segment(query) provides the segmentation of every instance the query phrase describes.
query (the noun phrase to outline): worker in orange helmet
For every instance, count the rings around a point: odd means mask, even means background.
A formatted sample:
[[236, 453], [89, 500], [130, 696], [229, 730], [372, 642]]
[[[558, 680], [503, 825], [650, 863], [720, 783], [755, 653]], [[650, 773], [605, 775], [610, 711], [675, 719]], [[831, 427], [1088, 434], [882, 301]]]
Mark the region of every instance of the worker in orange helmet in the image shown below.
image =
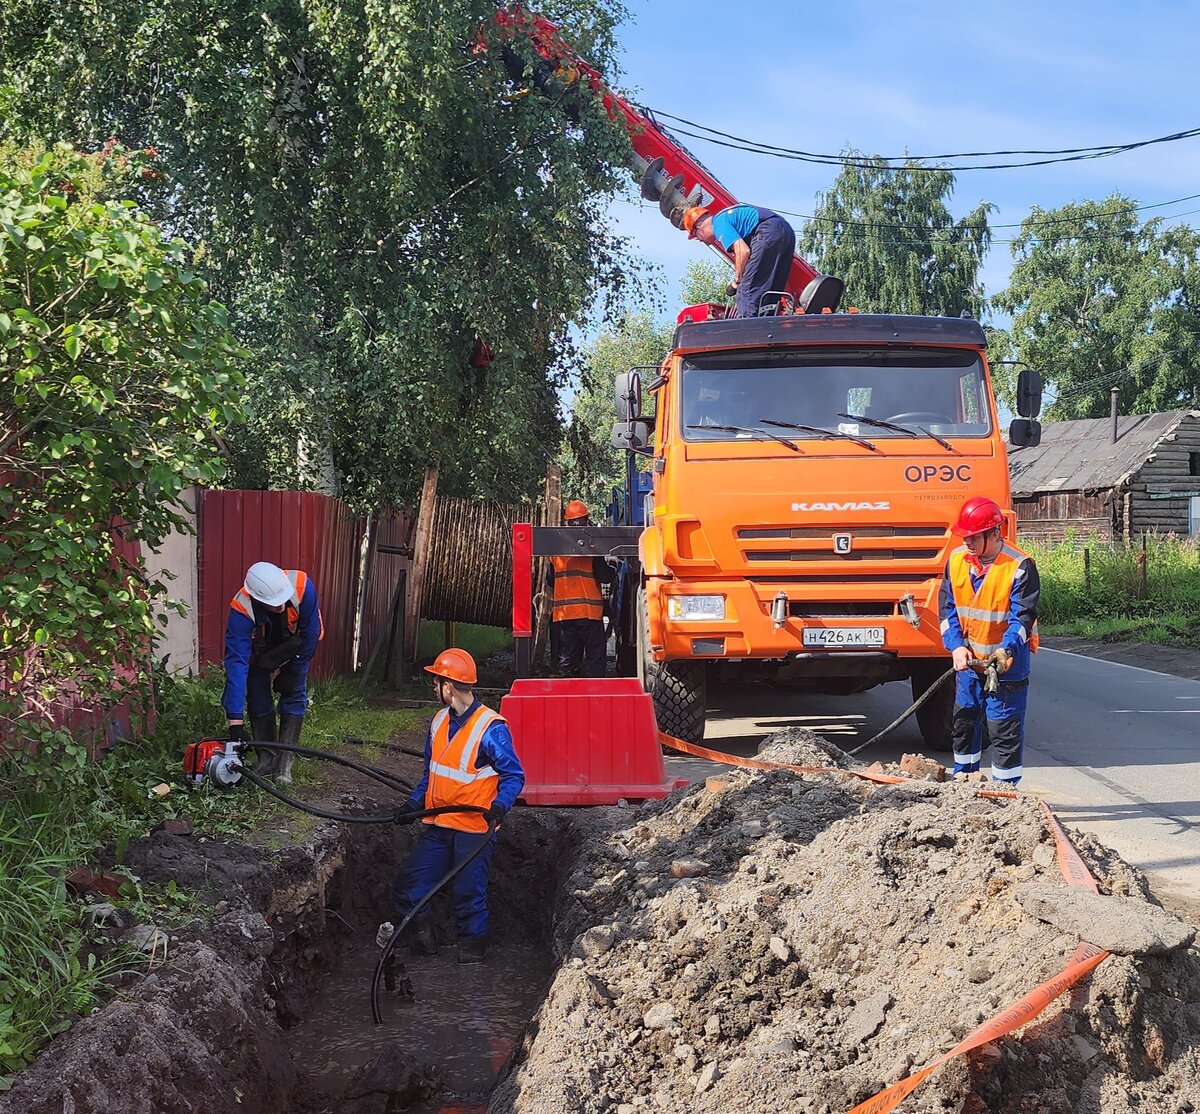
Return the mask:
[[[605, 557], [553, 556], [548, 574], [552, 590], [552, 618], [557, 649], [556, 668], [558, 673], [570, 676], [582, 669], [585, 677], [604, 677], [606, 670], [606, 635], [603, 622], [604, 604], [602, 585], [612, 583], [614, 570]], [[584, 528], [590, 524], [590, 510], [584, 502], [573, 498], [564, 509], [565, 525]]]
[[[991, 774], [994, 780], [1016, 789], [1023, 774], [1023, 742], [1031, 658], [1038, 646], [1037, 619], [1040, 579], [1034, 560], [1003, 536], [1004, 516], [1000, 506], [990, 498], [974, 497], [965, 502], [951, 531], [962, 538], [964, 543], [950, 554], [939, 594], [943, 643], [951, 653], [956, 674], [956, 693], [952, 729], [955, 775], [978, 772], [982, 756], [984, 718], [993, 750]], [[981, 666], [994, 665], [999, 680], [998, 691], [987, 693]]]
[[682, 223], [689, 236], [710, 246], [721, 245], [734, 258], [734, 276], [726, 290], [727, 296], [736, 297], [736, 317], [751, 317], [776, 311], [778, 296], [763, 298], [770, 293], [785, 290], [795, 252], [795, 232], [787, 221], [769, 209], [741, 203], [713, 213], [703, 206], [692, 207], [684, 214]]
[[[434, 716], [427, 733], [422, 778], [394, 816], [397, 823], [424, 822], [421, 834], [394, 882], [395, 913], [402, 921], [451, 869], [467, 862], [452, 881], [459, 963], [478, 963], [484, 959], [489, 918], [487, 886], [497, 832], [489, 830], [489, 821], [498, 824], [512, 807], [526, 780], [506, 720], [479, 702], [473, 691], [478, 679], [475, 661], [464, 649], [447, 648], [424, 670], [433, 675], [434, 694], [443, 706]], [[412, 954], [437, 955], [437, 941], [431, 913], [424, 907], [410, 923]], [[425, 816], [423, 811], [450, 805], [469, 805], [483, 810]]]

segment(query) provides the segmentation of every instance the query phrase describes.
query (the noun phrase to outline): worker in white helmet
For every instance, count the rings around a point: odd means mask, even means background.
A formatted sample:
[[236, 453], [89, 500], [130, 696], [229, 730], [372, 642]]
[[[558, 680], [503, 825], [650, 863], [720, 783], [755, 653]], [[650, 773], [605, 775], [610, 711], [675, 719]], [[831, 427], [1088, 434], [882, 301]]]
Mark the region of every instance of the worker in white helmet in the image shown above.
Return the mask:
[[[222, 704], [228, 718], [230, 739], [246, 739], [244, 714], [248, 707], [253, 740], [298, 744], [307, 704], [307, 676], [310, 662], [324, 631], [315, 585], [304, 571], [282, 569], [268, 562], [256, 562], [247, 571], [244, 584], [232, 599], [225, 634], [224, 663], [226, 678]], [[264, 751], [258, 767], [259, 774], [290, 784], [294, 752]], [[277, 734], [273, 689], [279, 696], [279, 729]]]

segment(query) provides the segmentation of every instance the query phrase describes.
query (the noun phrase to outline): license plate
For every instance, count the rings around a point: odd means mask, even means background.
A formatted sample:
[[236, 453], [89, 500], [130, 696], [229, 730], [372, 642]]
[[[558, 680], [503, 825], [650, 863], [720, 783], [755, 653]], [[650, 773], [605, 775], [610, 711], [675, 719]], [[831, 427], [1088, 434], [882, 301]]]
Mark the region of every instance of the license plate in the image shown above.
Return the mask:
[[827, 648], [846, 647], [882, 647], [885, 643], [885, 629], [880, 627], [831, 627], [827, 628], [804, 628], [803, 633], [803, 645], [807, 647], [823, 647]]

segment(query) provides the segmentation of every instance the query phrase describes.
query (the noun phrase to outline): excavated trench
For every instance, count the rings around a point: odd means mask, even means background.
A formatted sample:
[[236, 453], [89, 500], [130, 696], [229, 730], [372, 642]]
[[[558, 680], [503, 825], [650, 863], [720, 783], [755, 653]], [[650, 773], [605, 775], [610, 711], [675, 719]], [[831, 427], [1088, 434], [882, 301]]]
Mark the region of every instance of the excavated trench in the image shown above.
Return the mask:
[[[498, 1073], [547, 990], [552, 971], [551, 924], [559, 885], [577, 850], [579, 826], [561, 811], [518, 810], [504, 827], [492, 866], [492, 946], [485, 965], [457, 965], [449, 895], [433, 901], [442, 949], [437, 957], [413, 958], [396, 948], [414, 996], [382, 992], [383, 1025], [371, 1022], [370, 981], [379, 952], [373, 943], [378, 923], [390, 916], [392, 878], [415, 834], [412, 828], [321, 823], [303, 844], [275, 851], [159, 832], [129, 847], [122, 867], [146, 884], [172, 883], [206, 908], [193, 922], [172, 929], [167, 957], [148, 957], [142, 970], [120, 980], [110, 1003], [54, 1040], [0, 1099], [0, 1114], [216, 1114], [219, 1110], [261, 1114], [384, 1114], [402, 1110], [464, 1114], [484, 1110]], [[373, 802], [343, 798], [339, 809], [376, 812]]]
[[[493, 949], [483, 967], [458, 966], [448, 945], [437, 958], [405, 961], [414, 1000], [384, 995], [384, 1025], [372, 1026], [368, 994], [376, 925], [389, 911], [391, 879], [413, 836], [411, 828], [322, 824], [304, 844], [275, 852], [158, 833], [130, 849], [126, 864], [145, 882], [175, 885], [205, 902], [210, 912], [176, 934], [169, 960], [127, 982], [108, 1006], [59, 1037], [0, 1100], [0, 1114], [393, 1114], [397, 1111], [607, 1114], [794, 1110], [840, 1114], [929, 1061], [1068, 965], [1081, 937], [1114, 950], [1122, 919], [1151, 941], [1109, 957], [1070, 993], [1057, 996], [1037, 1019], [945, 1064], [897, 1108], [908, 1113], [1190, 1114], [1200, 1108], [1200, 956], [1192, 927], [1157, 908], [1143, 876], [1095, 840], [1071, 833], [1103, 903], [1084, 925], [1071, 920], [1071, 891], [1057, 863], [1054, 837], [1036, 800], [981, 800], [971, 786], [915, 780], [899, 785], [779, 771], [733, 772], [634, 809], [516, 809], [505, 824], [492, 868]], [[762, 754], [777, 762], [847, 767], [853, 760], [805, 731], [780, 735]], [[448, 896], [434, 910], [450, 946]], [[342, 798], [336, 807], [374, 812], [372, 802]]]

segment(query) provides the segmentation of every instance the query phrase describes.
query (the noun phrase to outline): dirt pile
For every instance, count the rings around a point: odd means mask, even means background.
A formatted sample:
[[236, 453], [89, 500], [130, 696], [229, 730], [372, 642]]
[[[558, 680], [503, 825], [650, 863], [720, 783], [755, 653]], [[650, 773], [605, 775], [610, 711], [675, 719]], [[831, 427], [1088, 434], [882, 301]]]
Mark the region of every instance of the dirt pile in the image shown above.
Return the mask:
[[[1024, 883], [1064, 886], [1043, 812], [1033, 799], [986, 800], [962, 783], [883, 786], [843, 777], [733, 771], [710, 791], [701, 784], [617, 818], [622, 827], [596, 836], [582, 851], [558, 909], [555, 944], [565, 961], [489, 1109], [497, 1114], [557, 1111], [807, 1111], [841, 1113], [953, 1046], [974, 1027], [1066, 967], [1079, 939], [1026, 912], [1016, 896]], [[1200, 954], [1193, 944], [1158, 956], [1110, 956], [1083, 987], [1059, 999], [1027, 1028], [943, 1067], [902, 1105], [905, 1112], [1186, 1112], [1200, 1106]], [[1141, 875], [1085, 836], [1074, 840], [1105, 894], [1148, 899]], [[791, 732], [761, 757], [813, 765], [829, 744]]]

